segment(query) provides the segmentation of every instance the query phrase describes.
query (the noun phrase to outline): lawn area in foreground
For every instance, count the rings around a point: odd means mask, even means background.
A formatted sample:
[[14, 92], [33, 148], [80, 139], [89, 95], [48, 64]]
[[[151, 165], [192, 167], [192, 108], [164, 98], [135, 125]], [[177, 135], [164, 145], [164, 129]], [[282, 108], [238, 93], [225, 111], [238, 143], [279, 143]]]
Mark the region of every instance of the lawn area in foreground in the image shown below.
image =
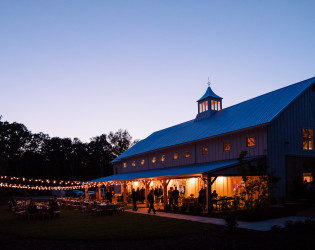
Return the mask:
[[82, 213], [78, 211], [63, 209], [61, 217], [57, 218], [41, 220], [36, 220], [30, 221], [26, 219], [18, 219], [9, 211], [7, 206], [0, 206], [0, 224], [1, 222], [0, 232], [10, 234], [33, 238], [54, 239], [66, 239], [95, 240], [130, 240], [172, 237], [183, 235], [188, 235], [194, 233], [202, 233], [203, 231], [216, 230], [220, 231], [225, 230], [223, 227], [209, 224], [153, 216], [137, 214], [125, 212], [120, 215], [110, 216], [97, 216], [90, 213]]

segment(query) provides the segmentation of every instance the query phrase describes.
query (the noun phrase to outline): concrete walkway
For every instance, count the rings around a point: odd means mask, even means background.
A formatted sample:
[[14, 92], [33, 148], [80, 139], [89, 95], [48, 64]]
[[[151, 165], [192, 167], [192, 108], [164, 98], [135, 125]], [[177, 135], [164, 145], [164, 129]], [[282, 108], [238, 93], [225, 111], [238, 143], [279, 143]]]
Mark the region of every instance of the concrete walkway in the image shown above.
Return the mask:
[[[157, 216], [169, 218], [186, 220], [204, 223], [208, 223], [218, 225], [225, 225], [225, 220], [223, 219], [198, 216], [189, 215], [172, 213], [161, 212], [157, 211], [156, 214], [150, 213], [152, 214], [148, 214], [148, 209], [146, 208], [139, 208], [138, 211], [134, 211], [130, 209], [125, 211], [129, 212], [149, 215], [153, 216]], [[268, 231], [270, 230], [272, 226], [277, 225], [281, 227], [285, 226], [286, 221], [290, 221], [294, 222], [299, 221], [305, 221], [306, 217], [299, 216], [289, 216], [291, 217], [286, 217], [269, 220], [256, 222], [246, 222], [238, 221], [238, 227], [241, 228], [259, 231]]]

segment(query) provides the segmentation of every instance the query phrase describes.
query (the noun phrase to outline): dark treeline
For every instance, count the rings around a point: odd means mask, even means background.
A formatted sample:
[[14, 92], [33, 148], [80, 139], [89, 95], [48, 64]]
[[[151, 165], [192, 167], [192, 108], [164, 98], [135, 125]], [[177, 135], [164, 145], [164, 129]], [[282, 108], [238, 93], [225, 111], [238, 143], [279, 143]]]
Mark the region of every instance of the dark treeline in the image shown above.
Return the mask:
[[127, 130], [119, 130], [116, 132], [110, 132], [108, 135], [104, 134], [92, 138], [89, 143], [83, 143], [77, 138], [72, 139], [55, 137], [50, 138], [48, 134], [40, 133], [34, 134], [27, 129], [25, 125], [16, 122], [10, 123], [2, 120], [0, 115], [0, 175], [34, 178], [40, 178], [70, 180], [88, 180], [113, 174], [113, 169], [110, 162], [126, 150], [135, 143]]

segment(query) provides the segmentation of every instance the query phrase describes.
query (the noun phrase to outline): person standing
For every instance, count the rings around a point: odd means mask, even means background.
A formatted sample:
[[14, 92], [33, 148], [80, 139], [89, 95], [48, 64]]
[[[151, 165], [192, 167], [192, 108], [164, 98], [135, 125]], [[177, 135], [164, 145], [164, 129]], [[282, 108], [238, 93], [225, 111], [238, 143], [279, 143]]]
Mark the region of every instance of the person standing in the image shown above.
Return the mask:
[[138, 195], [136, 191], [134, 190], [136, 189], [132, 189], [132, 193], [131, 196], [133, 203], [133, 210], [136, 211], [138, 210], [137, 205]]
[[173, 187], [170, 187], [170, 189], [168, 191], [169, 205], [172, 206], [173, 204], [173, 194], [172, 196], [173, 191]]
[[175, 189], [172, 194], [174, 201], [174, 205], [177, 206], [178, 206], [179, 192], [177, 189], [177, 187], [175, 187]]
[[156, 211], [154, 207], [154, 190], [152, 189], [149, 194], [148, 193], [147, 199], [150, 205], [149, 208], [148, 212], [150, 215], [151, 210], [153, 209], [154, 214], [156, 214]]

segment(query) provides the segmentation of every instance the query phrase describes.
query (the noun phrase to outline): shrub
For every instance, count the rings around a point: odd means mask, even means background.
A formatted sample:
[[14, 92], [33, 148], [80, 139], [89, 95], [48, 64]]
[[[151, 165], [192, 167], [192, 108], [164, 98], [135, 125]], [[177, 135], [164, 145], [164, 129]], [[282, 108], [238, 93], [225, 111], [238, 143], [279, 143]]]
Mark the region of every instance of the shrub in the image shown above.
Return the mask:
[[179, 207], [177, 206], [173, 206], [173, 210], [174, 212], [178, 212], [179, 211]]
[[170, 206], [169, 204], [165, 206], [165, 211], [170, 212], [171, 210], [171, 204]]
[[187, 206], [186, 205], [182, 205], [181, 208], [181, 212], [184, 213], [186, 212], [187, 208]]

